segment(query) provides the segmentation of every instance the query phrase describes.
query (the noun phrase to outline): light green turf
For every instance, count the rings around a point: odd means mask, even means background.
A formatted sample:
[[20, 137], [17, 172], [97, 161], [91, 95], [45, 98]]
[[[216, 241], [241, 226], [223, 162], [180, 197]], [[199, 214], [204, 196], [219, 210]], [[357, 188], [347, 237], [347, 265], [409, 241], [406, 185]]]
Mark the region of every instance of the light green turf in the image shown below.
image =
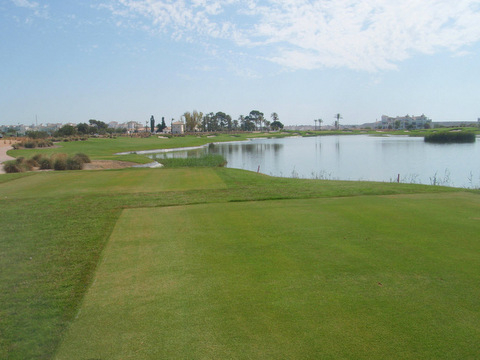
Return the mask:
[[203, 168], [196, 170], [190, 168], [172, 169], [157, 169], [139, 168], [132, 169], [97, 171], [83, 171], [45, 172], [37, 173], [33, 176], [26, 176], [3, 184], [0, 188], [0, 196], [27, 197], [42, 197], [99, 193], [140, 193], [164, 191], [178, 191], [208, 189], [221, 189], [226, 187], [223, 181], [212, 168]]
[[230, 203], [124, 210], [103, 253], [103, 258], [77, 317], [61, 345], [56, 359], [405, 359], [476, 358], [480, 352], [480, 272], [480, 197], [471, 193], [406, 195]]

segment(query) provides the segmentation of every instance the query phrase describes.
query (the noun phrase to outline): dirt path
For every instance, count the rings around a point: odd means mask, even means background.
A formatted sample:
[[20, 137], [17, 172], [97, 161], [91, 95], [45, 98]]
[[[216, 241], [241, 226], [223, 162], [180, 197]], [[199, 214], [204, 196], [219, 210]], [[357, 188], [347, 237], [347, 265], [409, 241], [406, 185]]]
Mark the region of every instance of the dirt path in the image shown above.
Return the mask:
[[3, 166], [1, 164], [6, 161], [14, 159], [14, 158], [7, 155], [6, 152], [12, 148], [10, 141], [10, 140], [1, 140], [0, 138], [0, 174], [4, 174]]

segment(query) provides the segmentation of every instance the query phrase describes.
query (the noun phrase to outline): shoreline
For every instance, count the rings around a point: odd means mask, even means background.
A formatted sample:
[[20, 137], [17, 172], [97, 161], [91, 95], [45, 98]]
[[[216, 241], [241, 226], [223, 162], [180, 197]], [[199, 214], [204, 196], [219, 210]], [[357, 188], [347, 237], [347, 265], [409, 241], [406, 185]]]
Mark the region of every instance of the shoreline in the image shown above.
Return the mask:
[[[116, 153], [113, 155], [122, 155], [137, 154], [141, 155], [159, 153], [165, 153], [179, 151], [184, 151], [200, 149], [210, 146], [212, 143], [213, 145], [222, 144], [235, 143], [248, 142], [252, 140], [253, 139], [249, 139], [245, 140], [232, 141], [220, 142], [216, 142], [208, 143], [203, 145], [188, 147], [171, 148], [165, 149], [144, 150], [136, 151], [132, 151]], [[264, 139], [266, 138], [257, 138], [259, 139]]]

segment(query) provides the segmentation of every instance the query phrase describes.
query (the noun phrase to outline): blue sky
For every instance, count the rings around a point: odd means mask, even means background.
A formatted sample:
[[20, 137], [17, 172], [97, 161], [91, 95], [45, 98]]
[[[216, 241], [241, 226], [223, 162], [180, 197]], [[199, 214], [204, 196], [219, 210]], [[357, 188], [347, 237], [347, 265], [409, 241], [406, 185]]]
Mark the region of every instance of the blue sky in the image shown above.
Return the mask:
[[178, 119], [186, 111], [225, 112], [235, 118], [257, 109], [267, 116], [276, 111], [284, 125], [313, 124], [314, 119], [322, 118], [325, 124], [333, 123], [335, 113], [342, 113], [343, 123], [356, 124], [376, 121], [383, 114], [392, 116], [424, 114], [436, 121], [476, 121], [480, 116], [480, 1], [476, 0], [262, 0], [116, 0], [80, 1], [0, 0], [0, 124], [32, 124], [37, 116], [39, 123], [56, 122], [86, 122], [90, 119], [124, 122], [132, 120], [144, 122], [152, 116]]

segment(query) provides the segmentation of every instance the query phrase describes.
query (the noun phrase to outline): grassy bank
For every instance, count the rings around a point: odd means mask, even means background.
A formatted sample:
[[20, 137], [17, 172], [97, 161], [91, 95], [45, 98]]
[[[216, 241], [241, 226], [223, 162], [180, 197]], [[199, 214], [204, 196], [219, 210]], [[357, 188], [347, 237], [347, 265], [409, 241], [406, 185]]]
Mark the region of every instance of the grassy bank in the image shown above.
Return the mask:
[[[181, 338], [185, 336], [197, 341], [205, 334], [204, 345], [211, 349], [183, 349], [185, 356], [214, 356], [213, 349], [223, 346], [219, 354], [242, 358], [238, 343], [260, 350], [266, 343], [269, 349], [285, 349], [283, 342], [292, 335], [308, 332], [313, 323], [307, 318], [320, 319], [322, 313], [316, 313], [314, 304], [319, 298], [312, 293], [311, 304], [304, 313], [298, 296], [263, 298], [256, 292], [263, 288], [262, 277], [270, 279], [265, 291], [293, 268], [299, 268], [283, 281], [278, 289], [294, 285], [298, 287], [297, 295], [310, 295], [308, 278], [321, 278], [323, 272], [343, 278], [344, 289], [331, 287], [324, 294], [324, 301], [346, 306], [353, 306], [353, 296], [366, 299], [370, 293], [359, 290], [371, 280], [388, 284], [390, 291], [400, 286], [402, 296], [394, 302], [396, 325], [389, 328], [386, 320], [393, 310], [382, 315], [382, 328], [403, 337], [416, 338], [416, 332], [405, 333], [408, 324], [427, 319], [427, 326], [434, 326], [433, 314], [422, 305], [415, 315], [408, 315], [415, 289], [425, 288], [419, 304], [426, 304], [428, 298], [447, 297], [433, 308], [439, 311], [448, 306], [466, 309], [442, 316], [443, 325], [429, 346], [439, 346], [445, 331], [454, 330], [460, 333], [453, 339], [472, 337], [480, 330], [463, 317], [471, 308], [472, 288], [468, 284], [475, 279], [469, 269], [479, 266], [473, 233], [478, 230], [478, 192], [461, 193], [458, 189], [407, 184], [306, 180], [275, 178], [239, 170], [220, 168], [179, 168], [175, 169], [129, 169], [109, 171], [8, 174], [0, 176], [0, 240], [0, 359], [48, 359], [52, 357], [78, 312], [89, 286], [102, 270], [98, 265], [104, 248], [116, 226], [125, 227], [144, 235], [145, 243], [136, 242], [140, 247], [155, 243], [162, 233], [179, 246], [186, 240], [183, 260], [186, 271], [200, 270], [195, 280], [199, 285], [211, 281], [218, 283], [235, 278], [235, 271], [252, 266], [250, 275], [242, 283], [242, 288], [225, 288], [229, 293], [215, 292], [215, 287], [184, 294], [180, 297], [170, 294], [172, 303], [192, 304], [191, 310], [204, 311], [204, 319], [212, 319], [210, 331], [197, 324], [196, 333], [172, 332]], [[249, 328], [251, 313], [244, 312], [251, 304], [246, 300], [239, 303], [237, 313], [228, 311], [235, 292], [242, 291], [245, 298], [255, 299], [263, 314], [262, 323]], [[347, 312], [338, 318], [338, 329], [350, 334], [357, 325], [364, 328], [358, 341], [365, 341], [383, 333], [365, 329], [371, 323], [359, 320], [349, 325]], [[318, 259], [317, 265], [342, 254], [351, 258], [339, 259], [336, 265], [327, 261], [320, 270], [310, 260], [308, 250], [319, 246], [337, 251]], [[330, 337], [307, 338], [291, 337], [293, 343], [305, 343], [309, 351], [319, 351], [320, 340], [334, 351], [340, 350]], [[465, 340], [458, 347], [448, 342], [453, 354], [464, 355], [475, 350], [474, 345]], [[390, 253], [402, 255], [392, 271], [382, 266], [388, 258], [373, 266], [382, 257]], [[146, 277], [133, 285], [149, 289], [150, 281], [161, 274], [152, 266], [151, 279], [147, 275], [150, 268], [145, 262]], [[248, 336], [278, 327], [277, 346], [272, 337], [259, 337], [254, 344]], [[422, 269], [415, 258], [417, 249], [411, 239], [417, 239], [426, 264]], [[412, 339], [413, 343], [399, 341], [399, 346], [413, 344], [420, 353], [428, 354], [428, 349]], [[154, 297], [151, 310], [146, 309], [143, 317], [165, 305]], [[220, 330], [222, 312], [232, 318], [224, 330]], [[443, 258], [448, 254], [449, 265], [444, 271], [435, 262]], [[268, 264], [271, 251], [278, 252], [282, 261]], [[369, 305], [379, 308], [389, 302], [375, 297]], [[75, 345], [66, 340], [61, 354], [70, 354]], [[234, 267], [221, 267], [231, 256], [239, 258]], [[366, 255], [360, 245], [368, 238], [375, 239], [368, 246]], [[335, 328], [335, 318], [331, 316], [324, 329]], [[162, 253], [176, 262], [181, 253]], [[214, 298], [218, 301], [210, 310], [202, 307]], [[292, 344], [292, 358], [303, 354]], [[119, 292], [117, 299], [130, 301], [127, 294]], [[138, 260], [132, 247], [125, 255]], [[338, 244], [346, 232], [349, 244]], [[352, 294], [350, 299], [338, 295], [347, 290]], [[323, 245], [318, 244], [316, 234], [323, 234]], [[152, 341], [144, 350], [156, 351]], [[276, 301], [283, 312], [270, 308]], [[346, 259], [359, 263], [350, 269]], [[173, 345], [162, 354], [179, 350]], [[227, 234], [242, 234], [238, 241]], [[232, 336], [237, 333], [241, 335], [237, 344]], [[351, 349], [363, 354], [361, 349], [352, 345]], [[357, 272], [369, 281], [354, 277]], [[209, 267], [218, 260], [220, 268]], [[192, 315], [183, 311], [182, 319]], [[133, 261], [126, 269], [137, 267]], [[180, 286], [188, 286], [183, 277]], [[292, 316], [274, 320], [288, 313]], [[350, 313], [361, 311], [354, 306]], [[437, 283], [439, 276], [447, 281]], [[123, 276], [113, 271], [110, 276]], [[388, 344], [372, 344], [381, 348]], [[251, 351], [250, 356], [263, 355]], [[311, 203], [305, 199], [319, 199]], [[208, 246], [208, 238], [215, 240]]]
[[64, 153], [71, 155], [81, 152], [89, 155], [91, 159], [131, 161], [141, 163], [149, 163], [151, 160], [145, 156], [139, 154], [115, 155], [113, 154], [124, 152], [133, 152], [145, 150], [168, 149], [183, 147], [192, 147], [199, 146], [214, 142], [239, 141], [257, 137], [279, 137], [286, 136], [286, 134], [270, 132], [272, 133], [215, 134], [205, 135], [189, 135], [181, 137], [163, 138], [164, 137], [153, 136], [146, 138], [127, 137], [107, 138], [90, 138], [86, 141], [82, 141], [64, 142], [56, 143], [56, 147], [50, 148], [9, 150], [8, 155], [15, 157], [21, 156], [28, 158], [37, 153], [45, 154]]

